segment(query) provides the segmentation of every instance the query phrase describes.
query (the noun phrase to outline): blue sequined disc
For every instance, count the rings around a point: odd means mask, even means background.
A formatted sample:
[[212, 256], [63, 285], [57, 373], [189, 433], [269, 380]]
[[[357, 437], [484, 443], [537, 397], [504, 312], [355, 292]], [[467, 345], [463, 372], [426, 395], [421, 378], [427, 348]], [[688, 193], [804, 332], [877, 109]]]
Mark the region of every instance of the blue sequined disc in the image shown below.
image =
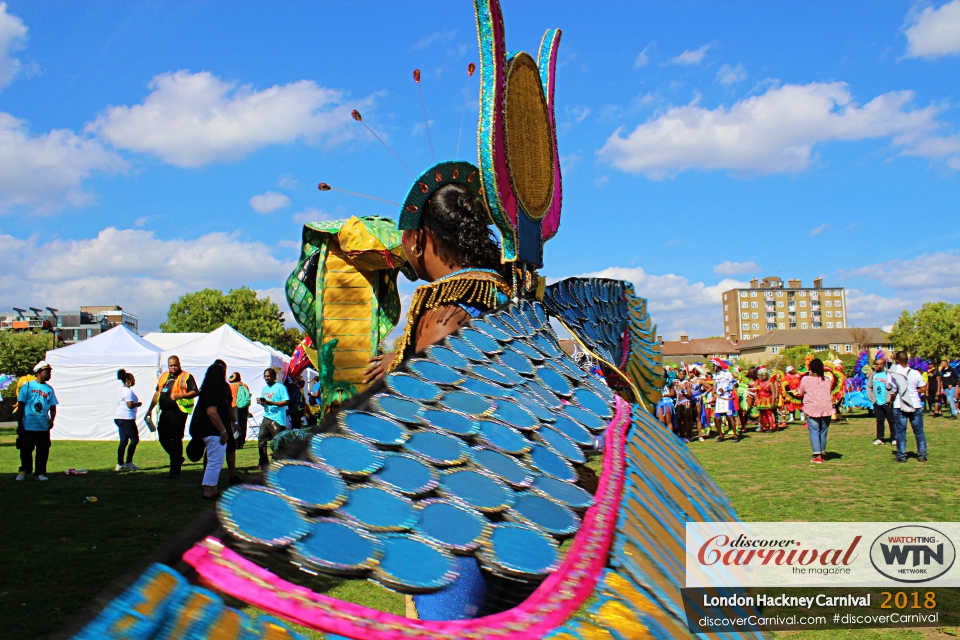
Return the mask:
[[370, 530], [393, 531], [406, 530], [416, 524], [417, 515], [411, 502], [401, 496], [381, 488], [370, 486], [355, 485], [349, 492], [347, 502], [338, 510], [340, 514], [344, 515]]
[[404, 446], [405, 450], [420, 456], [431, 463], [436, 465], [445, 466], [459, 464], [465, 458], [466, 448], [463, 442], [455, 437], [431, 431], [420, 431], [413, 434]]
[[400, 446], [408, 437], [407, 429], [395, 421], [386, 417], [368, 412], [350, 411], [341, 411], [338, 417], [338, 421], [344, 430], [355, 435], [362, 440], [383, 446]]
[[432, 540], [453, 551], [466, 552], [477, 547], [483, 534], [490, 529], [490, 523], [485, 517], [473, 510], [446, 500], [431, 500], [421, 504], [419, 521], [414, 531]]
[[427, 541], [419, 537], [402, 534], [385, 534], [378, 537], [383, 547], [383, 554], [375, 571], [376, 578], [382, 583], [409, 591], [431, 591], [439, 589], [453, 582], [457, 575], [453, 556], [433, 546]]
[[441, 479], [441, 488], [444, 494], [459, 499], [472, 507], [484, 512], [500, 512], [513, 504], [515, 494], [503, 483], [474, 470], [458, 470], [442, 474]]
[[594, 498], [587, 491], [576, 485], [547, 476], [537, 476], [533, 482], [533, 487], [554, 499], [577, 510], [585, 510], [594, 504]]
[[218, 511], [221, 522], [230, 533], [242, 539], [259, 544], [278, 547], [285, 546], [306, 535], [310, 529], [310, 523], [303, 518], [292, 504], [272, 490], [248, 485], [238, 485], [227, 490], [218, 502]]
[[267, 473], [267, 484], [304, 508], [310, 510], [323, 510], [334, 509], [346, 500], [346, 486], [340, 476], [320, 466], [300, 461], [285, 461], [274, 464]]
[[336, 435], [320, 436], [315, 435], [311, 440], [309, 451], [311, 457], [316, 461], [330, 466], [347, 475], [364, 476], [374, 472], [382, 466], [382, 455], [371, 445], [343, 436]]
[[384, 457], [384, 464], [376, 473], [371, 476], [371, 481], [406, 495], [415, 496], [428, 492], [437, 486], [439, 477], [435, 469], [431, 466], [412, 456], [395, 453], [386, 453]]
[[428, 409], [423, 411], [420, 416], [423, 422], [430, 426], [456, 435], [460, 437], [470, 437], [475, 435], [479, 432], [480, 426], [478, 421], [467, 416], [453, 411], [440, 409]]
[[374, 565], [382, 551], [381, 543], [370, 534], [363, 532], [360, 528], [334, 518], [325, 518], [314, 521], [314, 528], [310, 535], [299, 541], [292, 547], [291, 552], [302, 562], [310, 567], [333, 573], [352, 574], [362, 571]]

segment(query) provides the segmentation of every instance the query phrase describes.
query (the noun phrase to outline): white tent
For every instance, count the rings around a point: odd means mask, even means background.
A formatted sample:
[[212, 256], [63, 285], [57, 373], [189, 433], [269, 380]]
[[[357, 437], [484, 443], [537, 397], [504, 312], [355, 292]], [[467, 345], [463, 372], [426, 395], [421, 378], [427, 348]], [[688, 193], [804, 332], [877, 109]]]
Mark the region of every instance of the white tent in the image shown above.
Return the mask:
[[[250, 340], [228, 325], [223, 326], [195, 340], [162, 352], [161, 361], [165, 370], [168, 357], [175, 355], [179, 357], [182, 369], [194, 375], [199, 387], [208, 367], [217, 359], [221, 359], [227, 363], [228, 373], [239, 372], [242, 380], [248, 385], [255, 400], [264, 386], [263, 373], [267, 367], [276, 369], [279, 377], [285, 363], [281, 354], [275, 353], [265, 346]], [[262, 408], [254, 401], [251, 405], [251, 413], [259, 423], [262, 418]]]
[[182, 345], [200, 338], [208, 334], [201, 332], [167, 333], [159, 332], [151, 332], [142, 337], [143, 339], [156, 346], [161, 350], [173, 349]]
[[143, 404], [138, 410], [138, 422], [141, 438], [154, 439], [155, 435], [150, 433], [143, 420], [155, 387], [160, 359], [160, 349], [121, 325], [99, 335], [66, 347], [48, 351], [45, 358], [53, 368], [51, 383], [59, 402], [55, 424], [51, 435], [53, 439], [90, 440], [118, 440], [118, 430], [113, 420], [122, 385], [115, 375], [121, 367], [136, 377], [134, 392]]

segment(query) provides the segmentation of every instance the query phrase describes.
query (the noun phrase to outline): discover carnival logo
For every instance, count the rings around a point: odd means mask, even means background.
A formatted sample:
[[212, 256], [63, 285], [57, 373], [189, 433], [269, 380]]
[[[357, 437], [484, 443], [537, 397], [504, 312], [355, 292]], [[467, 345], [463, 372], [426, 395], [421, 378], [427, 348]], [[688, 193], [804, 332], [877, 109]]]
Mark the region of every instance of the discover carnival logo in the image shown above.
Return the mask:
[[886, 577], [899, 582], [912, 583], [928, 582], [942, 576], [950, 570], [956, 558], [956, 550], [951, 540], [941, 532], [926, 526], [911, 525], [893, 528], [879, 535], [871, 546], [869, 556], [874, 568]]

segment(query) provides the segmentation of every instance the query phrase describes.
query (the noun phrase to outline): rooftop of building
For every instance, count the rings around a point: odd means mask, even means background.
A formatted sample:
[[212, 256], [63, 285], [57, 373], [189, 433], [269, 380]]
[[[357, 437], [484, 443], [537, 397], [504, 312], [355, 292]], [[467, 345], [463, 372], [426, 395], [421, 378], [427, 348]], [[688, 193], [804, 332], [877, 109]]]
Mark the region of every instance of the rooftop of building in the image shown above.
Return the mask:
[[665, 357], [722, 354], [738, 353], [737, 343], [725, 338], [710, 338], [690, 339], [687, 335], [682, 335], [680, 340], [670, 340], [662, 341], [661, 351]]
[[801, 279], [788, 279], [785, 284], [781, 277], [772, 276], [761, 278], [753, 278], [750, 282], [749, 287], [737, 287], [731, 290], [764, 289], [831, 289], [842, 290], [844, 287], [823, 287], [823, 278], [814, 278], [812, 287], [804, 287]]
[[849, 344], [858, 342], [855, 336], [855, 332], [866, 331], [866, 346], [884, 345], [890, 342], [890, 334], [879, 328], [850, 328], [830, 329], [819, 329], [775, 330], [756, 338], [738, 344], [740, 351], [769, 346], [779, 346], [787, 348], [796, 346], [809, 345]]

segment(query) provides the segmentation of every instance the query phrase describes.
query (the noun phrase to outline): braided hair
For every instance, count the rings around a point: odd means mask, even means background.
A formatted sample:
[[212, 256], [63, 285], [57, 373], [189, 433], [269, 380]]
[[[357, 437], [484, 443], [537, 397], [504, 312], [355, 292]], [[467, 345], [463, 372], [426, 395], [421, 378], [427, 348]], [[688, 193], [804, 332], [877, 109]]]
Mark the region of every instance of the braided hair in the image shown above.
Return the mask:
[[499, 243], [489, 226], [489, 216], [481, 200], [466, 186], [456, 183], [452, 183], [443, 186], [434, 193], [425, 205], [421, 219], [421, 226], [432, 231], [437, 241], [436, 248], [439, 256], [444, 262], [472, 268], [501, 269], [501, 253]]

